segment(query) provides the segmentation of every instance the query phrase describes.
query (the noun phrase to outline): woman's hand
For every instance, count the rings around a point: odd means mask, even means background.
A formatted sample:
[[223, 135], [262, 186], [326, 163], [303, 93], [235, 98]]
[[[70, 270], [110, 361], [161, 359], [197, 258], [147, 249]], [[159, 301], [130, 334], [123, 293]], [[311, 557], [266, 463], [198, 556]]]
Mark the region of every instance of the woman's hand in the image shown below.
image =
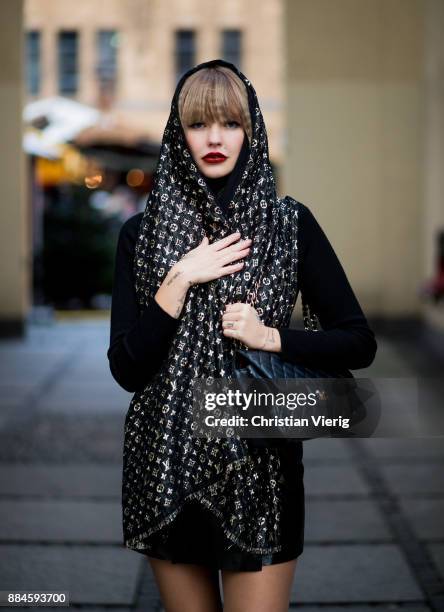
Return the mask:
[[226, 305], [222, 320], [223, 332], [225, 336], [234, 338], [239, 340], [249, 348], [273, 351], [277, 352], [281, 350], [280, 336], [278, 330], [274, 328], [265, 326], [261, 321], [257, 312], [253, 306], [245, 303], [238, 302]]
[[239, 302], [232, 304], [227, 304], [222, 319], [223, 332], [225, 336], [236, 338], [250, 348], [260, 348], [264, 342], [265, 327], [261, 321], [257, 312], [251, 305], [244, 303]]
[[240, 233], [236, 232], [209, 245], [208, 238], [205, 236], [199, 245], [184, 255], [172, 268], [173, 276], [182, 276], [189, 285], [204, 283], [241, 270], [244, 264], [243, 262], [231, 263], [248, 255], [250, 251], [251, 239], [239, 241]]
[[171, 316], [176, 318], [180, 316], [188, 290], [195, 283], [203, 283], [237, 271], [242, 269], [243, 262], [227, 265], [228, 263], [244, 257], [249, 253], [251, 240], [249, 239], [239, 242], [240, 233], [236, 232], [209, 245], [207, 236], [203, 239], [199, 246], [186, 253], [177, 263], [173, 265], [156, 293], [155, 298], [159, 305]]

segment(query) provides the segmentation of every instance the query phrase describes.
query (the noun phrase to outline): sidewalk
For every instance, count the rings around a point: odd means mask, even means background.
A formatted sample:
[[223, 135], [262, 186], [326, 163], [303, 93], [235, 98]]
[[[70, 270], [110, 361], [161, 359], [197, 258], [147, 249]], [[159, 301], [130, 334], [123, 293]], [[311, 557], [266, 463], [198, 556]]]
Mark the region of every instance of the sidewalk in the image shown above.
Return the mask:
[[[0, 349], [0, 590], [70, 591], [71, 608], [96, 612], [100, 610], [160, 612], [160, 601], [148, 563], [142, 555], [125, 549], [121, 543], [120, 488], [124, 417], [132, 395], [119, 388], [109, 373], [106, 352], [108, 341], [108, 321], [67, 321], [46, 327], [32, 326], [25, 341], [2, 341]], [[299, 561], [293, 586], [292, 607], [313, 612], [358, 612], [405, 610], [416, 612], [444, 609], [444, 484], [443, 480], [444, 438], [398, 439], [357, 439], [353, 440], [325, 439], [305, 443], [306, 547]], [[415, 376], [425, 363], [417, 360], [421, 347], [406, 347], [379, 337], [379, 351], [373, 367], [354, 373], [360, 376]]]

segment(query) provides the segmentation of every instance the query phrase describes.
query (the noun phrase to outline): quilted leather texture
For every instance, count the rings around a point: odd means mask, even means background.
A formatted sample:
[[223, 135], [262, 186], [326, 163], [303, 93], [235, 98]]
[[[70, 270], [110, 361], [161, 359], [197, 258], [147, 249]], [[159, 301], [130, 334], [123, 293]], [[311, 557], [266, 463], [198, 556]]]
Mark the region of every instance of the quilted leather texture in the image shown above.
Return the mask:
[[[250, 387], [247, 378], [271, 379], [286, 378], [343, 378], [354, 379], [353, 373], [346, 369], [336, 371], [315, 369], [283, 360], [276, 353], [265, 351], [236, 349], [234, 364], [234, 377], [238, 379], [240, 391], [249, 393]], [[246, 439], [249, 445], [254, 447], [261, 446], [279, 446], [291, 443], [297, 443], [315, 438], [283, 438], [278, 439], [270, 438], [250, 438]], [[365, 408], [359, 401], [352, 409], [352, 422], [357, 423], [363, 420], [367, 414]]]
[[267, 378], [271, 379], [278, 378], [353, 378], [352, 373], [348, 370], [343, 370], [335, 372], [311, 368], [283, 360], [275, 353], [267, 351], [255, 350], [247, 350], [237, 349], [237, 358], [241, 357], [244, 362], [248, 362], [241, 368], [235, 368], [235, 376], [237, 374], [254, 378]]

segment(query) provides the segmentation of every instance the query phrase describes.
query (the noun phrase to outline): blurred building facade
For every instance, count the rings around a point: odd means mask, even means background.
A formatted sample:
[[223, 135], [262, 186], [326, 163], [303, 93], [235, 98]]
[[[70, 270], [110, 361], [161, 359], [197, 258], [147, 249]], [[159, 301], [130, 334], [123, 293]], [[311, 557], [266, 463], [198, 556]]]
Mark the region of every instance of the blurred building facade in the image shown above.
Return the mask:
[[423, 317], [444, 329], [444, 298], [438, 304], [424, 298], [421, 288], [427, 279], [437, 279], [440, 258], [442, 283], [443, 248], [439, 238], [444, 230], [444, 73], [444, 0], [285, 0], [286, 127], [288, 131], [283, 173], [285, 191], [311, 207], [330, 239], [367, 314], [389, 318]]
[[238, 65], [252, 80], [256, 88], [268, 128], [270, 153], [274, 165], [282, 162], [283, 139], [282, 110], [283, 80], [282, 16], [283, 0], [269, 0], [265, 2], [228, 0], [218, 3], [200, 0], [42, 0], [25, 0], [25, 27], [27, 99], [60, 95], [100, 108], [109, 109], [128, 125], [146, 126], [152, 140], [160, 142], [169, 113], [172, 95], [180, 75], [197, 63], [221, 57]]
[[199, 1], [89, 0], [18, 0], [0, 3], [0, 49], [7, 60], [0, 67], [0, 86], [2, 114], [0, 240], [2, 275], [0, 310], [1, 329], [21, 330], [30, 306], [30, 216], [26, 204], [25, 162], [22, 150], [21, 111], [26, 100], [59, 94], [125, 115], [128, 121], [148, 121], [154, 138], [161, 138], [178, 74], [190, 64], [225, 55], [233, 60], [240, 53], [239, 65], [257, 88], [269, 131], [272, 159], [283, 167], [281, 191], [309, 205], [329, 236], [367, 315], [390, 318], [421, 317], [444, 328], [443, 303], [425, 303], [418, 294], [421, 283], [435, 273], [438, 253], [437, 234], [444, 226], [444, 51], [441, 40], [444, 29], [444, 1], [438, 0], [284, 0], [280, 3], [233, 0], [217, 4]]

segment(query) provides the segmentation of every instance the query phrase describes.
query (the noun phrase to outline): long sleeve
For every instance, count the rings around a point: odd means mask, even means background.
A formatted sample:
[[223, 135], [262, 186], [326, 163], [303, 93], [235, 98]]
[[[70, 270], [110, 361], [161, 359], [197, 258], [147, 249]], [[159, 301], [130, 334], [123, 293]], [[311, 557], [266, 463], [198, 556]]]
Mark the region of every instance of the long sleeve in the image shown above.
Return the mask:
[[322, 329], [314, 332], [287, 328], [278, 328], [281, 339], [281, 355], [285, 360], [323, 367], [358, 369], [367, 367], [373, 362], [377, 348], [377, 342], [341, 265], [328, 239], [308, 207], [302, 204], [299, 216], [298, 241], [299, 258], [298, 263], [298, 272], [299, 288], [310, 307], [311, 312], [316, 314]]
[[111, 311], [110, 344], [107, 354], [111, 373], [117, 383], [127, 391], [132, 392], [143, 389], [151, 377], [159, 368], [168, 351], [169, 344], [180, 322], [165, 311], [153, 297], [141, 315], [137, 302], [134, 284], [133, 271], [134, 251], [138, 230], [143, 214], [139, 213], [126, 221], [120, 231], [116, 250]]

